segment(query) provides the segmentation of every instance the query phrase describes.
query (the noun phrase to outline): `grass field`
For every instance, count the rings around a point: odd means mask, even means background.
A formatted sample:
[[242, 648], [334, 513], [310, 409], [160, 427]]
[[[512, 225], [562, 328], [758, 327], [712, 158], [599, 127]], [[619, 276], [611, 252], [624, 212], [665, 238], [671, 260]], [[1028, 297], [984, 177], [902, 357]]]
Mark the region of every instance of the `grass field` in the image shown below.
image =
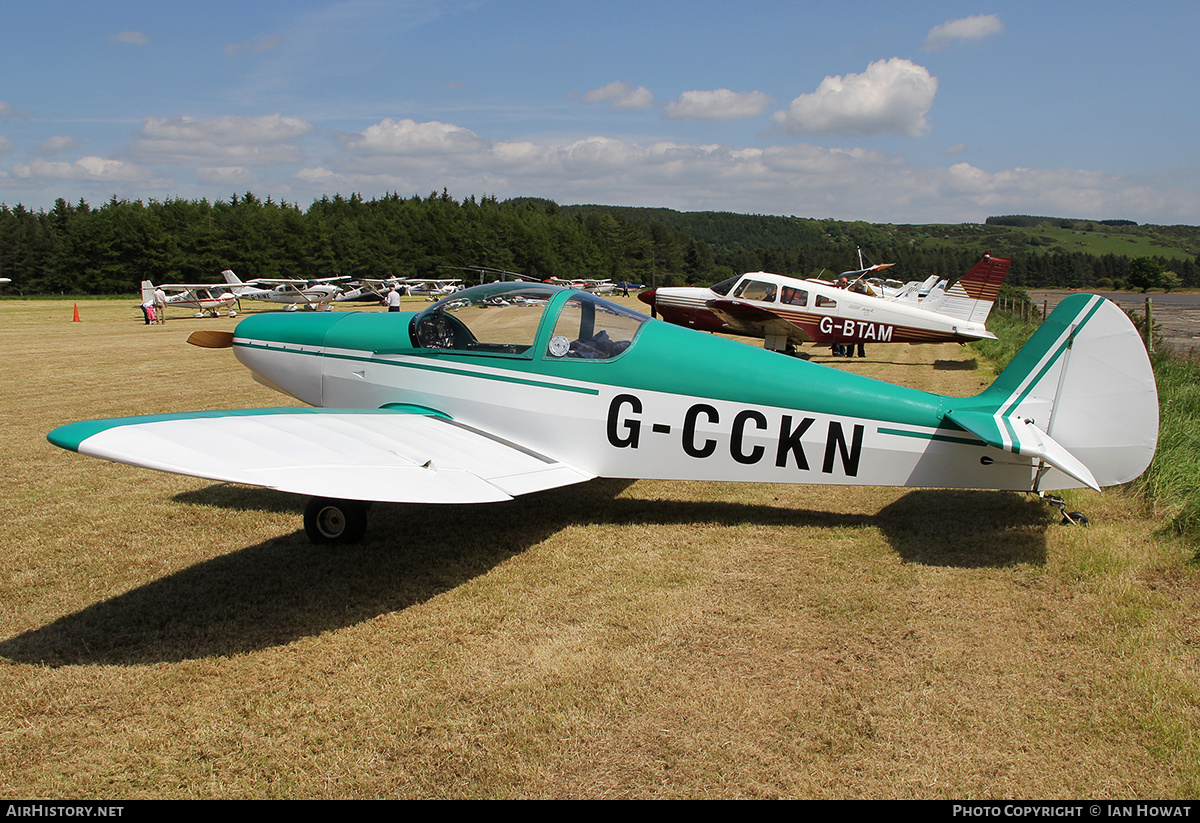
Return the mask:
[[[1064, 528], [1042, 502], [1011, 493], [601, 480], [500, 505], [465, 507], [376, 505], [364, 544], [336, 551], [309, 546], [300, 526], [301, 499], [111, 464], [55, 449], [43, 437], [54, 425], [94, 417], [287, 403], [253, 381], [228, 353], [184, 345], [193, 328], [232, 328], [234, 320], [171, 319], [164, 327], [143, 327], [132, 301], [98, 301], [71, 303], [0, 300], [0, 413], [4, 426], [4, 566], [0, 578], [0, 796], [30, 798], [271, 798], [444, 797], [1193, 798], [1200, 795], [1200, 580], [1192, 549], [1158, 533], [1160, 516], [1121, 492], [1071, 494], [1069, 504], [1093, 519], [1090, 529]], [[991, 379], [991, 369], [966, 347], [869, 346], [867, 359], [838, 366], [945, 393], [972, 394]]]

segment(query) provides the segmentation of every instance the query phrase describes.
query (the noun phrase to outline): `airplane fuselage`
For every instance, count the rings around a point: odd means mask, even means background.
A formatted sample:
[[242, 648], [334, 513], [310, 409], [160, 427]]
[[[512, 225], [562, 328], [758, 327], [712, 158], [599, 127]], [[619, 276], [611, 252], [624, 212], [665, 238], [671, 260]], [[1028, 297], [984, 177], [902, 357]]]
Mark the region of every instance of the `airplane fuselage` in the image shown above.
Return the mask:
[[168, 306], [194, 308], [201, 311], [219, 311], [227, 308], [236, 302], [237, 296], [231, 293], [214, 294], [206, 291], [192, 291], [169, 296], [165, 299]]
[[876, 297], [837, 287], [824, 281], [799, 279], [762, 272], [744, 274], [726, 296], [706, 288], [678, 288], [658, 289], [640, 297], [671, 323], [703, 331], [723, 332], [764, 338], [785, 337], [794, 344], [810, 341], [825, 343], [892, 342], [915, 343], [961, 342], [994, 337], [981, 322], [972, 322], [921, 308], [920, 303]]

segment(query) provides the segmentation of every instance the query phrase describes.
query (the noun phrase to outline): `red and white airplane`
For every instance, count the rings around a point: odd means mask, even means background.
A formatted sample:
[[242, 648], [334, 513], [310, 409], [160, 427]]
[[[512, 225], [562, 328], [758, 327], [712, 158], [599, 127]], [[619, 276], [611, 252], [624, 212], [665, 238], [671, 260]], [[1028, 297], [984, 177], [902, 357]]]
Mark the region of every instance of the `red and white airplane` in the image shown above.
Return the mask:
[[[643, 292], [638, 296], [666, 321], [704, 331], [730, 333], [764, 338], [766, 348], [780, 352], [809, 341], [822, 345], [848, 345], [871, 342], [939, 343], [994, 338], [984, 325], [1012, 259], [986, 256], [949, 288], [936, 287], [920, 300], [875, 296], [861, 280], [866, 271], [843, 274], [847, 288], [820, 279], [801, 279], [762, 272], [748, 273], [707, 288], [663, 288]], [[847, 275], [860, 275], [853, 283]]]

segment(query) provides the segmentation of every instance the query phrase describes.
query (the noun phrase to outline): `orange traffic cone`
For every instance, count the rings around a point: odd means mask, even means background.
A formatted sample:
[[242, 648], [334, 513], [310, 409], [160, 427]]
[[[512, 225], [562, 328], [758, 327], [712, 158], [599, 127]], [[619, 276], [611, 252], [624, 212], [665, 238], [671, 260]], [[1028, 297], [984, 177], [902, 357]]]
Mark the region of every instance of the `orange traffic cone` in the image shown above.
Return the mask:
[[73, 322], [80, 322], [80, 319], [77, 304], [74, 304], [74, 311]]

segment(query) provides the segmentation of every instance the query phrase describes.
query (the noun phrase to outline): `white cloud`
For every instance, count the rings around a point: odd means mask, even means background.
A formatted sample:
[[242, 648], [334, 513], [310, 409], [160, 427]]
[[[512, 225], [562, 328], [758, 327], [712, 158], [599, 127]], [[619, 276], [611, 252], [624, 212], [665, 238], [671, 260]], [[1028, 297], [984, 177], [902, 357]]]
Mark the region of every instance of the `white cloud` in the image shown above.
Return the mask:
[[947, 147], [941, 150], [941, 155], [951, 156], [960, 154], [965, 152], [968, 148], [966, 144], [960, 142]]
[[185, 115], [172, 118], [147, 118], [139, 135], [146, 139], [170, 139], [212, 142], [222, 145], [249, 144], [261, 144], [296, 138], [313, 131], [312, 125], [300, 119], [276, 114], [251, 118], [235, 116], [198, 120]]
[[772, 101], [770, 96], [759, 91], [747, 92], [737, 92], [723, 88], [714, 90], [683, 92], [678, 100], [668, 103], [666, 107], [666, 117], [673, 119], [692, 119], [710, 121], [726, 121], [757, 116], [763, 112]]
[[926, 51], [942, 51], [957, 41], [972, 41], [1003, 32], [1004, 25], [997, 15], [980, 15], [947, 21], [930, 30], [922, 47]]
[[902, 157], [856, 147], [829, 148], [806, 144], [752, 148], [667, 141], [641, 143], [600, 135], [561, 141], [492, 142], [469, 130], [446, 123], [386, 120], [358, 134], [341, 138], [345, 150], [295, 174], [285, 182], [293, 197], [359, 192], [369, 197], [392, 191], [423, 193], [448, 188], [454, 195], [495, 194], [501, 198], [533, 193], [565, 203], [591, 202], [660, 206], [688, 210], [706, 209], [901, 222], [960, 222], [998, 213], [1098, 214], [1147, 219], [1146, 215], [1193, 214], [1200, 208], [1200, 197], [1190, 191], [1153, 186], [1124, 177], [1087, 171], [1016, 169], [988, 172], [962, 162], [948, 168], [912, 166]]
[[613, 108], [622, 109], [645, 109], [653, 106], [653, 94], [643, 86], [635, 88], [626, 83], [615, 81], [600, 88], [588, 92], [583, 95], [583, 100], [590, 103], [608, 101], [612, 103]]
[[4, 154], [11, 153], [14, 149], [13, 143], [6, 137], [0, 135], [0, 154]]
[[353, 154], [363, 156], [374, 155], [419, 156], [448, 153], [453, 154], [475, 152], [488, 147], [488, 142], [468, 129], [436, 121], [418, 123], [410, 119], [394, 120], [388, 118], [358, 133], [338, 136], [342, 143]]
[[792, 134], [835, 134], [868, 135], [883, 133], [923, 136], [931, 129], [925, 117], [932, 105], [938, 83], [926, 68], [902, 58], [871, 62], [864, 73], [825, 77], [815, 92], [794, 98], [787, 110], [776, 112], [773, 116], [777, 131]]
[[78, 141], [70, 136], [60, 135], [51, 137], [44, 141], [32, 150], [33, 154], [41, 156], [47, 156], [60, 153], [71, 150], [78, 145]]
[[120, 181], [149, 181], [153, 176], [150, 170], [133, 164], [92, 156], [85, 156], [73, 162], [36, 160], [28, 164], [18, 164], [12, 168], [13, 177], [25, 179], [91, 181], [115, 182]]
[[109, 37], [110, 41], [124, 44], [135, 45], [143, 45], [150, 42], [150, 38], [142, 32], [126, 30]]
[[314, 127], [300, 119], [276, 114], [251, 118], [232, 116], [200, 120], [185, 116], [170, 118], [146, 118], [137, 138], [128, 145], [129, 151], [142, 162], [198, 164], [208, 167], [246, 166], [300, 163], [304, 158], [303, 149], [287, 141], [310, 133]]

